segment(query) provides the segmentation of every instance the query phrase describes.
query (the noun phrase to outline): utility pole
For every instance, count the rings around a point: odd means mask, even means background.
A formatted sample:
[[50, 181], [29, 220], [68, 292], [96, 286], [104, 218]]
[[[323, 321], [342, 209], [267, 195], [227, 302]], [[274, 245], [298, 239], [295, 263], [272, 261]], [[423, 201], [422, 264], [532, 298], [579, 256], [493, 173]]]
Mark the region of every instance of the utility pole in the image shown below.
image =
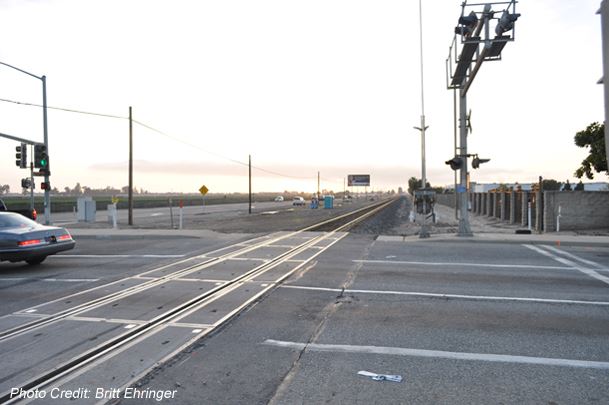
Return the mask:
[[318, 170], [317, 179], [317, 197], [319, 200], [320, 196], [320, 173]]
[[251, 155], [248, 155], [249, 165], [248, 164], [249, 172], [249, 209], [248, 211], [250, 215], [252, 212], [252, 180], [251, 161]]
[[128, 225], [133, 226], [133, 127], [132, 112], [132, 108], [130, 105], [129, 110], [129, 175], [128, 196]]

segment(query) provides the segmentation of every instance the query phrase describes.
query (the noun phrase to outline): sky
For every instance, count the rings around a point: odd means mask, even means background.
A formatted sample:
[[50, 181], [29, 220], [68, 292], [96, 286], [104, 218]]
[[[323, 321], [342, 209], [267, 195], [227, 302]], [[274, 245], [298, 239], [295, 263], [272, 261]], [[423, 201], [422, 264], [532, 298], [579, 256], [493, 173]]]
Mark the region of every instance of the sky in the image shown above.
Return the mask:
[[[225, 0], [221, 1], [195, 0], [0, 0], [0, 61], [47, 79], [48, 106], [112, 116], [84, 114], [54, 109], [48, 111], [49, 150], [52, 186], [62, 190], [78, 183], [94, 188], [122, 187], [128, 184], [129, 106], [134, 117], [134, 186], [153, 192], [196, 192], [203, 185], [218, 193], [248, 191], [248, 155], [253, 160], [253, 191], [316, 191], [318, 171], [322, 189], [341, 191], [348, 174], [371, 174], [371, 190], [407, 189], [408, 178], [421, 176], [420, 126], [421, 100], [419, 6], [416, 0]], [[573, 143], [575, 133], [604, 118], [603, 89], [597, 82], [602, 75], [600, 0], [520, 0], [514, 41], [506, 45], [501, 61], [484, 62], [468, 94], [472, 131], [468, 138], [468, 151], [492, 160], [471, 173], [471, 181], [499, 183], [536, 181], [538, 177], [575, 182], [574, 172], [588, 153]], [[453, 157], [453, 91], [447, 89], [445, 62], [461, 10], [461, 0], [422, 0], [423, 42], [427, 180], [434, 186], [453, 184], [453, 172], [444, 162]], [[42, 104], [42, 81], [0, 65], [0, 100], [0, 119], [0, 133], [43, 142], [42, 111], [39, 107], [9, 102]], [[17, 142], [0, 137], [0, 184], [9, 184], [12, 192], [20, 191], [20, 179], [30, 171], [16, 167], [13, 159]], [[596, 174], [594, 181], [608, 181], [606, 174]]]

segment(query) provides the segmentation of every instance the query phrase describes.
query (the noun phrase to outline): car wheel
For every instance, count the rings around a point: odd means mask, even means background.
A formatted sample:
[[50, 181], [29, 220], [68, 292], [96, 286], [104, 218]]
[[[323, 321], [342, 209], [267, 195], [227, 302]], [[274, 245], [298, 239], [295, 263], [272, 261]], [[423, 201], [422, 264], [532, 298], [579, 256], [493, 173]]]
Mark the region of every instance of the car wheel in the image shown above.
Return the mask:
[[28, 259], [25, 261], [30, 265], [37, 265], [43, 262], [46, 258], [46, 256], [39, 256]]

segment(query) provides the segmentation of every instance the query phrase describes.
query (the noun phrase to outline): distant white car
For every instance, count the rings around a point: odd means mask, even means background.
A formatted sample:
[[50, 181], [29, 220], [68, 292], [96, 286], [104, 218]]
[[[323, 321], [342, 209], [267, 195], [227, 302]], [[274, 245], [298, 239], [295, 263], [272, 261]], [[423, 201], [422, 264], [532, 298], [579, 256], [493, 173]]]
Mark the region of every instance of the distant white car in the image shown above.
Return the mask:
[[304, 206], [306, 203], [303, 197], [297, 196], [293, 198], [292, 204], [295, 206]]
[[282, 202], [284, 201], [284, 197], [282, 196], [278, 196], [273, 200], [276, 202]]

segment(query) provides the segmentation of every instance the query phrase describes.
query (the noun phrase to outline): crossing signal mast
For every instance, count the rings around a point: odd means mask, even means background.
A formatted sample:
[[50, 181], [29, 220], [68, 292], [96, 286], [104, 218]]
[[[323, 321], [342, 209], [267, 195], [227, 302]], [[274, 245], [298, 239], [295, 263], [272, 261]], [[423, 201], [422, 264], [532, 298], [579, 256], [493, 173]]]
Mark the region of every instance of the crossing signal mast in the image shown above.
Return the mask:
[[[467, 154], [467, 136], [469, 131], [468, 122], [466, 95], [483, 62], [501, 60], [502, 52], [507, 43], [515, 40], [515, 23], [521, 15], [516, 12], [516, 0], [498, 2], [478, 3], [468, 5], [466, 0], [462, 4], [462, 10], [449, 51], [449, 55], [446, 61], [447, 77], [447, 89], [459, 90], [460, 98], [460, 128], [459, 145], [456, 149], [454, 158], [445, 162], [453, 170], [460, 170], [460, 181], [456, 191], [458, 195], [459, 211], [459, 225], [458, 236], [472, 236], [469, 220], [468, 205], [468, 179], [467, 158], [472, 156]], [[477, 155], [473, 155], [472, 168], [476, 168], [491, 159], [480, 159]], [[491, 33], [491, 24], [495, 24], [494, 37]], [[493, 10], [493, 6], [501, 9], [497, 11]]]

